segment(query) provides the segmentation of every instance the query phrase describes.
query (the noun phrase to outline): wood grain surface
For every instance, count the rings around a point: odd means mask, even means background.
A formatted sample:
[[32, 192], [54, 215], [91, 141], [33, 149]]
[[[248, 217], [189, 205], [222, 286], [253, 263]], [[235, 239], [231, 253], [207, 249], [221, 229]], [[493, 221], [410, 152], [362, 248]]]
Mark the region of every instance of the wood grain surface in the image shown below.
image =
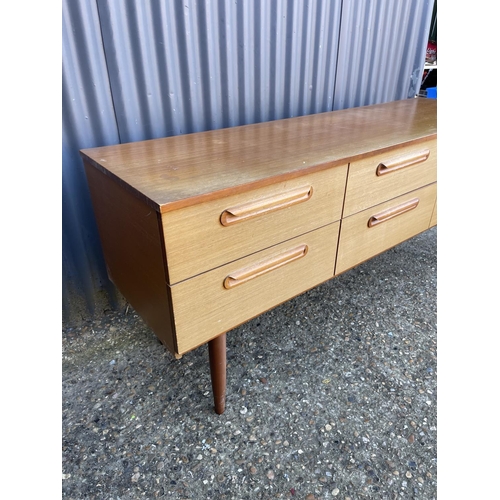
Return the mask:
[[[349, 173], [345, 198], [343, 217], [346, 217], [382, 202], [436, 181], [437, 177], [437, 139], [411, 145], [394, 151], [389, 151], [352, 162], [349, 167]], [[393, 169], [387, 169], [383, 175], [377, 175], [377, 171], [380, 165], [394, 165]]]
[[173, 354], [181, 355], [277, 305], [437, 224], [436, 141], [436, 100], [418, 98], [232, 128], [81, 151], [110, 279]]
[[245, 191], [251, 187], [259, 187], [302, 175], [306, 171], [314, 171], [365, 157], [373, 153], [436, 137], [436, 99], [411, 98], [399, 101], [223, 129], [199, 133], [82, 150], [82, 157], [141, 198], [156, 210], [162, 212]]
[[[242, 323], [332, 277], [338, 238], [339, 222], [336, 222], [293, 239], [177, 284], [171, 287], [179, 353], [182, 354], [237, 326]], [[252, 269], [261, 269], [273, 261], [282, 264], [264, 273], [256, 272], [256, 276], [237, 286], [225, 288], [226, 277], [248, 275]], [[307, 252], [299, 258], [286, 261], [286, 257], [304, 245], [307, 246]]]
[[[173, 284], [190, 277], [297, 236], [340, 219], [345, 189], [347, 164], [261, 188], [161, 214], [166, 247], [169, 283]], [[296, 191], [300, 186], [312, 191], [312, 195], [305, 201], [260, 214], [237, 223], [225, 226], [220, 222], [221, 214], [232, 207], [240, 207], [244, 204], [250, 205], [260, 200], [271, 200], [277, 196]]]
[[437, 225], [437, 197], [436, 200], [433, 211], [429, 227], [432, 227]]
[[146, 204], [121, 187], [95, 168], [85, 163], [85, 168], [89, 185], [93, 206], [109, 277], [132, 306], [141, 316], [161, 341], [172, 353], [176, 353], [176, 347], [170, 299], [170, 291], [166, 283], [164, 253], [159, 215]]

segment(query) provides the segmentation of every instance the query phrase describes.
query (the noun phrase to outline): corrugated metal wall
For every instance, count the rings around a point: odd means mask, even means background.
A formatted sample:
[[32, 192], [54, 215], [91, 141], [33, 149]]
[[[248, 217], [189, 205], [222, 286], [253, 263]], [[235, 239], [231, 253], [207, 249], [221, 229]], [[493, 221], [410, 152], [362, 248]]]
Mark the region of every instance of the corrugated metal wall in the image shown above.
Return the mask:
[[78, 153], [79, 149], [240, 125], [400, 99], [415, 96], [422, 73], [433, 1], [367, 0], [121, 0], [63, 0], [63, 275], [63, 317], [68, 323], [91, 317], [104, 309], [117, 307], [122, 299], [107, 278], [82, 164]]
[[343, 2], [343, 8], [333, 110], [385, 102], [415, 96], [419, 91], [428, 38], [433, 2], [425, 1], [392, 1], [354, 0]]
[[105, 51], [121, 141], [125, 142], [270, 120], [331, 109], [341, 16], [341, 1], [283, 1], [228, 0], [205, 2], [196, 1], [170, 2], [98, 2]]

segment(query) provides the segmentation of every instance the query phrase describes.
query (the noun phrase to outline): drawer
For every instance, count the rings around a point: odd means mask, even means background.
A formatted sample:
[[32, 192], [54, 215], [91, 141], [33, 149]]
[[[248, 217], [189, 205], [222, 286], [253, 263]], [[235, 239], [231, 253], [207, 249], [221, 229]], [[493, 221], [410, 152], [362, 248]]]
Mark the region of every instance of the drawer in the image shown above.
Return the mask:
[[325, 169], [318, 172], [243, 193], [222, 198], [162, 214], [162, 222], [167, 258], [169, 283], [174, 284], [209, 270], [338, 220], [340, 220], [348, 165]]
[[281, 303], [333, 277], [334, 262], [340, 222], [331, 224], [257, 253], [172, 286], [171, 293], [173, 307], [178, 353], [182, 354], [198, 346]]
[[346, 192], [345, 204], [343, 216], [346, 217], [383, 202], [437, 181], [437, 140], [432, 140], [388, 151], [350, 163]]
[[429, 228], [430, 222], [436, 199], [436, 182], [430, 185], [346, 218], [342, 222], [338, 253], [335, 274], [339, 274], [360, 263], [380, 253]]
[[430, 223], [429, 227], [432, 227], [437, 225], [437, 200], [436, 200], [432, 214]]

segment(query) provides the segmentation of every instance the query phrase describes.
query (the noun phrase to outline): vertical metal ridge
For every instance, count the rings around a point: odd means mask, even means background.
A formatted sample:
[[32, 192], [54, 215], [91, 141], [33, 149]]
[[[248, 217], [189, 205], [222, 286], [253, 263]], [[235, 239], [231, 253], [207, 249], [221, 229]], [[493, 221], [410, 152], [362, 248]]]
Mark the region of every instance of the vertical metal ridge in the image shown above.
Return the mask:
[[89, 0], [76, 2], [64, 0], [62, 22], [62, 129], [63, 133], [62, 156], [62, 238], [63, 318], [67, 320], [74, 318], [82, 319], [94, 312], [99, 301], [99, 290], [105, 290], [107, 304], [116, 302], [114, 291], [107, 277], [82, 163], [79, 154], [81, 148], [115, 143], [119, 141], [104, 52], [101, 42], [99, 17], [95, 2]]
[[395, 0], [380, 2], [373, 0], [344, 0], [342, 7], [342, 15], [338, 64], [335, 86], [334, 110], [414, 97], [418, 92], [418, 83], [422, 73], [425, 59], [423, 49], [426, 45], [433, 4], [430, 0], [416, 0], [412, 2], [402, 2]]

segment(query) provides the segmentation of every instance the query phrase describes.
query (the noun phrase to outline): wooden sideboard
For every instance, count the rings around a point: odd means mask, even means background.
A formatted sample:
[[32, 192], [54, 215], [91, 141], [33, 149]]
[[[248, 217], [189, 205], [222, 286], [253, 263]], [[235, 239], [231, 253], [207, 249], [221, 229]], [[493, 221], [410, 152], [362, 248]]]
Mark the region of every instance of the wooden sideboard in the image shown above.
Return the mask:
[[177, 357], [208, 342], [215, 411], [220, 414], [225, 410], [226, 372], [226, 334], [229, 330], [437, 224], [436, 100], [416, 98], [243, 126], [85, 150], [81, 151], [108, 271], [111, 280], [166, 347]]

